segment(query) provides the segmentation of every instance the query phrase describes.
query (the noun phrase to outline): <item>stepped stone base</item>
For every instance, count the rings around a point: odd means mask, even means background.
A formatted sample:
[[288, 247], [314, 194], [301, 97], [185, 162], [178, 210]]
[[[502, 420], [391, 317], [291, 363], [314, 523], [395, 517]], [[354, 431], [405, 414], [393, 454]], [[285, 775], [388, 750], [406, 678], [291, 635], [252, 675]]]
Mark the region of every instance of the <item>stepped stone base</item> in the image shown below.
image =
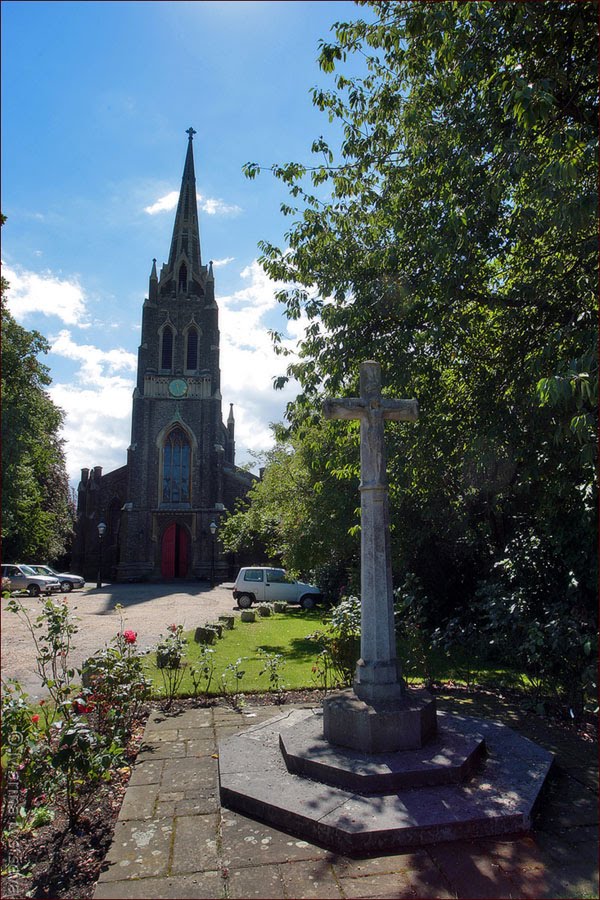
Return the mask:
[[435, 698], [424, 689], [407, 689], [399, 699], [386, 703], [370, 704], [359, 698], [353, 690], [349, 689], [329, 696], [323, 701], [323, 732], [326, 740], [334, 744], [366, 753], [379, 753], [420, 748], [436, 734], [436, 711]]
[[313, 715], [310, 719], [284, 729], [280, 733], [279, 742], [287, 769], [291, 773], [359, 793], [391, 793], [412, 788], [461, 782], [472, 774], [485, 757], [485, 741], [480, 736], [464, 736], [451, 730], [439, 731], [435, 738], [422, 748], [403, 751], [371, 754], [334, 746], [324, 739], [321, 718]]
[[[310, 756], [310, 747], [293, 747], [302, 728], [315, 740], [315, 759], [321, 746], [323, 713], [319, 710], [291, 710], [219, 743], [219, 774], [222, 805], [346, 855], [365, 856], [404, 847], [464, 838], [495, 835], [531, 829], [534, 807], [553, 760], [553, 755], [505, 726], [485, 720], [438, 713], [441, 744], [457, 748], [460, 735], [466, 741], [460, 754], [466, 754], [469, 744], [481, 748], [483, 741], [489, 753], [481, 767], [481, 749], [469, 753], [471, 776], [459, 783], [401, 787], [385, 793], [365, 793], [349, 787], [323, 783], [288, 771], [280, 744], [298, 758]], [[346, 770], [361, 773], [365, 755], [355, 754], [355, 766], [344, 752]], [[370, 763], [385, 770], [386, 763], [376, 753]], [[329, 768], [333, 768], [337, 751], [332, 751]], [[426, 758], [414, 768], [428, 769]], [[401, 757], [408, 751], [399, 751], [395, 756]], [[440, 757], [438, 769], [445, 767]]]

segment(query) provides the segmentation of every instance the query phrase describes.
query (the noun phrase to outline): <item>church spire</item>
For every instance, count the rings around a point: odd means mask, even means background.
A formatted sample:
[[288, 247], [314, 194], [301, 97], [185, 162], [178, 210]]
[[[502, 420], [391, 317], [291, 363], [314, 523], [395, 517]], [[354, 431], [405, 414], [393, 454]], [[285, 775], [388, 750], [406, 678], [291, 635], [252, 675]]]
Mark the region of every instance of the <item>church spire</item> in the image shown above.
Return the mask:
[[[177, 295], [201, 294], [205, 274], [202, 266], [201, 259], [193, 150], [193, 136], [196, 132], [191, 127], [187, 130], [188, 143], [168, 262], [165, 275]], [[161, 283], [163, 277], [161, 272]]]

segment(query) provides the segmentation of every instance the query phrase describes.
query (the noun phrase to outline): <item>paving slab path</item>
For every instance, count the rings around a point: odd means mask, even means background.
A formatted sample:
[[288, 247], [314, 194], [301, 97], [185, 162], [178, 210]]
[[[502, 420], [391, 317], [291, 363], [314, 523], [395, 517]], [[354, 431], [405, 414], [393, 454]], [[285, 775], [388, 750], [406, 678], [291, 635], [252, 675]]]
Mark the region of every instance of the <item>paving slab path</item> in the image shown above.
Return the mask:
[[143, 745], [135, 765], [94, 899], [123, 898], [276, 898], [378, 898], [584, 898], [598, 897], [598, 866], [597, 747], [570, 732], [553, 727], [490, 695], [465, 694], [464, 698], [439, 695], [438, 707], [480, 716], [492, 715], [556, 753], [556, 762], [538, 812], [535, 830], [529, 834], [436, 844], [365, 859], [350, 859], [220, 807], [218, 771], [218, 740], [280, 713], [283, 707], [247, 706], [240, 712], [223, 705], [210, 708], [190, 708], [172, 715], [155, 709], [148, 719]]
[[[142, 650], [151, 647], [171, 623], [183, 624], [186, 630], [202, 625], [234, 610], [238, 611], [231, 590], [222, 585], [213, 587], [206, 583], [197, 581], [154, 584], [104, 584], [99, 590], [92, 584], [86, 584], [85, 588], [66, 594], [54, 594], [52, 600], [64, 601], [72, 612], [79, 629], [73, 640], [71, 659], [75, 667], [80, 667], [83, 661], [110, 642], [120, 629], [120, 617], [122, 613], [124, 627], [138, 632], [138, 644]], [[2, 679], [17, 678], [28, 693], [35, 698], [43, 697], [44, 692], [35, 668], [35, 647], [29, 630], [13, 613], [7, 612], [4, 600], [0, 617]], [[32, 620], [38, 615], [43, 604], [43, 598], [19, 597]], [[120, 611], [116, 608], [119, 603], [123, 607]]]

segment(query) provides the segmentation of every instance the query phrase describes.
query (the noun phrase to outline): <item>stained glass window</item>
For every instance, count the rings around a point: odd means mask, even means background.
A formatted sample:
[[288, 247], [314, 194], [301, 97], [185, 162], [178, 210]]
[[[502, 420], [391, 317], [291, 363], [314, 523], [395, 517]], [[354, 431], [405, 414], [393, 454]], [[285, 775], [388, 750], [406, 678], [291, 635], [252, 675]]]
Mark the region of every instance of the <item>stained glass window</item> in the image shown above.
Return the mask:
[[190, 503], [190, 472], [191, 450], [189, 441], [184, 431], [176, 426], [169, 434], [165, 442], [163, 454], [163, 481], [162, 500], [166, 503]]

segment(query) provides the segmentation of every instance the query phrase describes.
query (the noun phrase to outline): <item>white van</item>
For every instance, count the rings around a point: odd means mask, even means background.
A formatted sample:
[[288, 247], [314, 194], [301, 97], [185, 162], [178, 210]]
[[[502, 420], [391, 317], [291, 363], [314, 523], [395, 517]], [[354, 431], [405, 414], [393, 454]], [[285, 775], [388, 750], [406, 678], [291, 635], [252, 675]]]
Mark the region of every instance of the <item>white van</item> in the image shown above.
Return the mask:
[[281, 601], [293, 604], [299, 604], [305, 609], [312, 609], [321, 598], [321, 593], [317, 587], [289, 578], [284, 569], [265, 567], [242, 567], [239, 572], [233, 588], [233, 596], [239, 608], [249, 608], [253, 603]]

